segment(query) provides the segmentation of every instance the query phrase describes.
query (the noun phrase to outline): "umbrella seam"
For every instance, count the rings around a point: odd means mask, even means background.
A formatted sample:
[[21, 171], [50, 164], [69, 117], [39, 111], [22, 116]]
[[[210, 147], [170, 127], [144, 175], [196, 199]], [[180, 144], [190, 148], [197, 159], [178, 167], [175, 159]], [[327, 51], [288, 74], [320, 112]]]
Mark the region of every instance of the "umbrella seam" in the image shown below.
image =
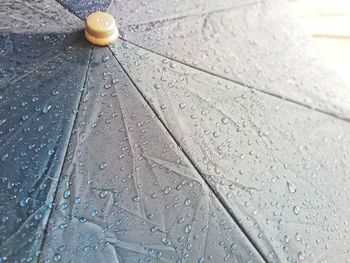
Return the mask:
[[137, 47], [147, 51], [163, 57], [194, 69], [199, 71], [210, 75], [233, 83], [241, 86], [248, 89], [264, 94], [280, 99], [280, 100], [289, 102], [293, 104], [298, 105], [302, 107], [319, 113], [324, 114], [337, 119], [343, 121], [347, 123], [350, 123], [350, 117], [348, 118], [339, 116], [334, 113], [314, 107], [308, 105], [286, 97], [267, 91], [260, 89], [244, 83], [238, 80], [231, 79], [231, 78], [216, 74], [207, 70], [202, 68], [198, 68], [189, 64], [173, 58], [169, 56], [164, 55], [156, 51], [154, 51], [139, 45], [119, 36], [120, 39]]
[[[94, 47], [92, 47], [90, 51], [90, 53], [85, 76], [80, 94], [79, 101], [77, 107], [78, 110], [83, 97], [83, 95], [84, 88], [86, 84], [92, 58], [92, 55]], [[42, 251], [45, 241], [47, 233], [49, 221], [51, 215], [54, 208], [52, 208], [49, 213], [47, 217], [47, 221], [45, 224], [45, 226], [43, 238], [40, 246], [40, 250], [38, 251]], [[53, 202], [54, 202], [56, 198], [58, 185], [60, 180], [61, 174], [63, 170], [64, 164], [64, 160], [65, 160], [68, 153], [68, 147], [67, 147], [65, 152], [59, 174], [58, 179], [57, 185], [53, 196]], [[69, 135], [69, 140], [70, 140], [74, 126], [75, 123], [77, 119], [77, 113], [74, 118], [73, 125], [71, 131]], [[40, 261], [40, 254], [37, 259], [37, 263]]]
[[177, 139], [165, 125], [162, 119], [160, 119], [152, 106], [139, 89], [136, 84], [128, 73], [119, 61], [109, 46], [108, 46], [114, 57], [117, 62], [138, 92], [145, 102], [155, 115], [162, 125], [163, 127], [168, 133], [177, 145], [194, 169], [202, 179], [207, 186], [217, 199], [218, 201], [223, 207], [230, 216], [231, 218], [242, 232], [252, 246], [265, 262], [269, 262], [265, 254], [261, 251], [256, 243], [250, 236], [243, 226], [240, 224], [240, 220], [236, 217], [226, 203], [223, 202], [217, 194], [215, 190], [208, 181], [204, 177], [195, 164], [190, 156], [182, 149], [181, 145]]

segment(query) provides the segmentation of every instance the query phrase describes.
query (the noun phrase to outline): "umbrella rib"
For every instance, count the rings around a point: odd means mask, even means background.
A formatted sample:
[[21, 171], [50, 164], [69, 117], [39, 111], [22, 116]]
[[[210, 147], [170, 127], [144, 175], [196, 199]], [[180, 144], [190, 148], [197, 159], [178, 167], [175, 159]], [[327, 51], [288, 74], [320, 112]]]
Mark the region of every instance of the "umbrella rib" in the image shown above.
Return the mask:
[[[80, 94], [79, 101], [77, 105], [77, 109], [79, 109], [80, 103], [81, 105], [83, 90], [84, 92], [84, 88], [86, 85], [87, 79], [89, 71], [92, 58], [93, 51], [94, 47], [92, 47], [90, 51], [89, 58], [85, 75], [82, 87]], [[47, 217], [47, 221], [45, 223], [45, 228], [44, 232], [43, 239], [40, 246], [40, 252], [41, 250], [42, 252], [45, 241], [45, 239], [47, 234], [48, 226], [48, 222], [51, 216], [52, 212], [53, 209], [51, 209]], [[62, 165], [61, 166], [58, 178], [58, 182], [59, 182], [60, 177], [63, 170], [64, 162], [66, 159], [68, 152], [68, 145], [67, 147], [64, 156]], [[70, 133], [69, 138], [70, 139], [78, 114], [76, 114], [74, 118], [73, 125]], [[57, 193], [58, 183], [57, 184], [57, 185], [53, 195], [53, 201], [55, 200]], [[37, 263], [38, 262], [40, 261], [39, 255]]]
[[196, 166], [193, 160], [182, 148], [180, 143], [167, 127], [162, 119], [158, 115], [152, 106], [149, 102], [145, 97], [131, 77], [123, 66], [117, 58], [109, 46], [108, 46], [115, 59], [135, 88], [139, 94], [143, 99], [148, 106], [153, 112], [163, 127], [167, 132], [187, 159], [194, 169], [203, 180], [207, 186], [215, 196], [219, 202], [227, 212], [250, 243], [265, 262], [269, 262], [267, 257], [259, 248], [257, 244], [250, 236], [248, 232], [242, 225], [239, 219], [235, 216], [233, 212], [227, 204], [221, 200], [220, 196], [218, 196], [214, 188], [206, 178], [204, 177]]
[[277, 98], [281, 100], [289, 102], [310, 110], [312, 110], [329, 116], [345, 122], [350, 124], [350, 117], [348, 118], [339, 116], [334, 113], [328, 111], [313, 107], [295, 100], [288, 98], [286, 98], [283, 96], [264, 90], [258, 88], [247, 84], [241, 81], [232, 79], [231, 78], [214, 73], [202, 68], [198, 68], [192, 65], [171, 57], [160, 53], [156, 51], [152, 50], [151, 50], [140, 45], [132, 42], [122, 37], [119, 37], [120, 39], [137, 47], [152, 53], [163, 57], [194, 69], [199, 71], [230, 82], [255, 91], [258, 92]]

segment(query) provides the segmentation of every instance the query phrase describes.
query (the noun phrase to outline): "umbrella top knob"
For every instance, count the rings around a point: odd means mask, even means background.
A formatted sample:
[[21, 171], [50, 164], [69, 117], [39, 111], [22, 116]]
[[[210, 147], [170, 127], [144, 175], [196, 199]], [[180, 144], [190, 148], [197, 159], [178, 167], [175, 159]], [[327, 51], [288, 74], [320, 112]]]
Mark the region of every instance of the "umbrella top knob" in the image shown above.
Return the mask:
[[105, 46], [110, 44], [117, 39], [118, 35], [118, 31], [114, 17], [109, 14], [105, 12], [96, 12], [91, 14], [86, 18], [85, 29], [85, 35], [88, 41], [95, 45]]

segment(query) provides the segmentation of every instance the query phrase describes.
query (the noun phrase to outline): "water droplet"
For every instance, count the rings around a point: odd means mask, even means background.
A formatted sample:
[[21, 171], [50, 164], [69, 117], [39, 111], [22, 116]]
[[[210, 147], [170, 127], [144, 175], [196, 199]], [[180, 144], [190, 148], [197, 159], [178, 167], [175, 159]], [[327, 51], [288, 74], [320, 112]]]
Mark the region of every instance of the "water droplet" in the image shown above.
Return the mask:
[[106, 198], [107, 194], [108, 196], [108, 191], [104, 191], [106, 190], [100, 192], [100, 198]]
[[57, 96], [59, 93], [59, 91], [54, 89], [54, 91], [53, 89], [51, 93], [53, 96]]
[[179, 106], [182, 110], [183, 109], [186, 107], [186, 104], [184, 103], [180, 103]]
[[228, 124], [229, 120], [227, 119], [229, 118], [223, 117], [221, 120], [223, 124]]
[[187, 234], [191, 232], [192, 228], [193, 227], [189, 224], [186, 225], [184, 231], [185, 229], [185, 233], [187, 233]]
[[68, 189], [64, 191], [63, 196], [65, 199], [69, 198], [70, 196], [70, 190]]
[[184, 202], [185, 206], [190, 206], [191, 204], [191, 200], [187, 198]]
[[15, 185], [15, 183], [13, 182], [9, 182], [8, 181], [7, 186], [8, 189], [12, 189]]
[[74, 200], [75, 205], [76, 204], [80, 204], [81, 202], [81, 198], [80, 197], [76, 197]]
[[294, 214], [297, 215], [300, 213], [301, 208], [298, 206], [294, 206], [293, 209]]
[[296, 186], [294, 184], [287, 181], [287, 186], [290, 193], [295, 193], [296, 191]]
[[49, 104], [45, 104], [42, 110], [42, 111], [44, 114], [48, 113], [51, 109], [52, 106]]
[[288, 235], [285, 235], [284, 239], [287, 244], [290, 242], [290, 239]]
[[166, 188], [165, 186], [164, 194], [167, 195], [171, 192], [171, 189], [168, 185]]
[[186, 220], [183, 218], [179, 218], [177, 221], [178, 224], [180, 224], [184, 222]]
[[1, 159], [3, 161], [4, 161], [8, 158], [8, 154], [7, 153], [3, 155]]
[[104, 55], [102, 58], [102, 62], [104, 62], [104, 63], [108, 61], [110, 57], [108, 55]]
[[30, 199], [28, 196], [27, 198], [23, 198], [20, 202], [20, 207], [24, 207], [29, 203]]
[[54, 254], [53, 259], [54, 262], [58, 262], [61, 261], [61, 257], [59, 253], [55, 253], [57, 254]]
[[106, 162], [102, 162], [102, 164], [101, 162], [99, 166], [100, 170], [104, 170], [107, 166], [107, 163]]

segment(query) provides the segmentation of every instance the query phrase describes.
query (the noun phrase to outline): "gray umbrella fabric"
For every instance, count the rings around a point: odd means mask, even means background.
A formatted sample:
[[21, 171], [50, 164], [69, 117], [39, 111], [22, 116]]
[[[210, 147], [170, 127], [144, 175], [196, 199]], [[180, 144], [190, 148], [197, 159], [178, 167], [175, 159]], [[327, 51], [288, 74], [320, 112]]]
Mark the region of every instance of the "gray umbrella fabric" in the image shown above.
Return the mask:
[[[349, 220], [349, 201], [350, 90], [316, 58], [315, 53], [283, 1], [209, 1], [205, 0], [189, 1], [59, 1], [45, 0], [41, 1], [1, 1], [0, 6], [0, 178], [0, 262], [347, 262], [350, 253]], [[119, 25], [120, 39], [109, 47], [94, 47], [87, 43], [82, 32], [84, 18], [92, 12], [100, 10], [111, 12]]]
[[[240, 230], [237, 225], [172, 139], [125, 74], [108, 48], [101, 49], [95, 48], [93, 54], [82, 101], [70, 143], [55, 202], [57, 206], [53, 210], [48, 227], [48, 232], [42, 255], [42, 259], [60, 257], [63, 261], [86, 262], [145, 262], [149, 261], [170, 262], [200, 262], [208, 259], [221, 261], [224, 257], [237, 261], [248, 260], [263, 262], [261, 257]], [[55, 248], [66, 247], [61, 253]]]

